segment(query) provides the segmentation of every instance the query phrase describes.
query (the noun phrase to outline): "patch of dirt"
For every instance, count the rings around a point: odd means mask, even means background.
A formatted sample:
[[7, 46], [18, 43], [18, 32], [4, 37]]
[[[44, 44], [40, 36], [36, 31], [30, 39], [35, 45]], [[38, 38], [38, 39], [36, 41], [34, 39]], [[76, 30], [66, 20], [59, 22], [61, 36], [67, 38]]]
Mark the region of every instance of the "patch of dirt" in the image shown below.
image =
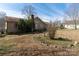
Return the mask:
[[[13, 48], [4, 52], [0, 53], [0, 55], [4, 55], [13, 56], [62, 56], [65, 55], [63, 56], [67, 55], [69, 56], [70, 55], [79, 55], [79, 50], [77, 49], [75, 49], [64, 47], [57, 45], [51, 45], [47, 46], [46, 44], [42, 43], [39, 41], [33, 39], [33, 35], [36, 35], [34, 34], [31, 34], [29, 35], [14, 36], [9, 38], [10, 37], [6, 36], [10, 39], [7, 40], [11, 43], [14, 43], [15, 44]], [[7, 42], [6, 38], [5, 41]], [[2, 41], [3, 40], [0, 41], [1, 43]], [[9, 44], [9, 43], [8, 42], [8, 44]], [[6, 45], [6, 44], [5, 43], [5, 45]]]

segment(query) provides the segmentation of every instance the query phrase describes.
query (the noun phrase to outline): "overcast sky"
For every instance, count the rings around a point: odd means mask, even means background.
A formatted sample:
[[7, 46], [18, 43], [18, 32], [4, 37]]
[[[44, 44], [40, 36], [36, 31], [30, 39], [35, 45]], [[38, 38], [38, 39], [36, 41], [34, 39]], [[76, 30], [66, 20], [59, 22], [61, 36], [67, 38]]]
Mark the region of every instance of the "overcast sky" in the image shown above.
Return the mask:
[[61, 20], [62, 20], [64, 15], [65, 15], [65, 11], [66, 11], [69, 5], [69, 4], [64, 3], [66, 4], [62, 3], [56, 3], [58, 4], [54, 3], [53, 4], [47, 3], [29, 3], [31, 4], [23, 3], [0, 3], [0, 11], [2, 11], [6, 12], [7, 16], [19, 17], [23, 18], [22, 11], [22, 10], [24, 7], [24, 6], [28, 5], [32, 5], [35, 9], [36, 15], [43, 19], [45, 21], [54, 20], [56, 17], [60, 19]]

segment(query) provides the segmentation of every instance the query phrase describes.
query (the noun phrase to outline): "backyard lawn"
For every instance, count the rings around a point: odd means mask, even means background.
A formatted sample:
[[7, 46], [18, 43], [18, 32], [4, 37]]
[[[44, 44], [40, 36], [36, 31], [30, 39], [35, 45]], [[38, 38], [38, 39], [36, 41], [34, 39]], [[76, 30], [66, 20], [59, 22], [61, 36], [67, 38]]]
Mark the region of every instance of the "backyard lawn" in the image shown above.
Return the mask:
[[31, 56], [32, 55], [43, 55], [41, 56], [45, 55], [43, 56], [48, 55], [56, 55], [54, 56], [61, 55], [79, 55], [79, 42], [76, 46], [72, 46], [70, 45], [74, 43], [74, 41], [79, 41], [78, 39], [79, 39], [78, 35], [79, 31], [79, 30], [58, 30], [56, 34], [56, 38], [54, 39], [48, 39], [50, 38], [46, 35], [45, 37], [43, 33], [36, 34], [32, 34], [18, 35], [8, 35], [4, 37], [1, 37], [0, 40], [0, 55], [11, 55], [15, 56], [13, 55], [17, 56], [21, 55], [22, 56], [27, 55], [25, 56], [29, 55]]

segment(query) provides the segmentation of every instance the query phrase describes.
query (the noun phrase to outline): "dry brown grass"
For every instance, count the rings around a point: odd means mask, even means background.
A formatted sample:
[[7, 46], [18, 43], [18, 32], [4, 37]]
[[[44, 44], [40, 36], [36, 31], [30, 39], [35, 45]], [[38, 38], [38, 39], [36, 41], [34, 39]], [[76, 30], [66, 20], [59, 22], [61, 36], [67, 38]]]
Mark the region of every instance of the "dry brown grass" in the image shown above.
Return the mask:
[[71, 40], [78, 41], [79, 41], [79, 30], [72, 30], [64, 29], [62, 30], [58, 30], [56, 36], [58, 37], [67, 38]]
[[[20, 35], [21, 36], [15, 35], [9, 35], [5, 37], [1, 38], [0, 39], [0, 55], [9, 55], [18, 56], [16, 55], [21, 56], [25, 56], [30, 55], [28, 56], [35, 55], [33, 56], [39, 55], [43, 55], [41, 56], [46, 55], [44, 56], [49, 55], [79, 55], [79, 48], [78, 50], [79, 46], [78, 48], [76, 47], [72, 47], [74, 48], [67, 47], [68, 44], [73, 43], [71, 41], [67, 41], [57, 40], [49, 40], [49, 39], [45, 37], [45, 39], [42, 33], [39, 34], [34, 34]], [[78, 30], [74, 31], [75, 30], [70, 31], [72, 30], [58, 30], [57, 32], [57, 36], [58, 38], [59, 34], [61, 34], [60, 37], [65, 37], [70, 38], [71, 35], [71, 37], [73, 36], [69, 33], [72, 33], [74, 35], [79, 32]], [[38, 38], [35, 39], [36, 36]], [[38, 37], [41, 37], [41, 39], [39, 38]], [[75, 38], [77, 37], [72, 37]], [[47, 45], [48, 44], [50, 45]]]

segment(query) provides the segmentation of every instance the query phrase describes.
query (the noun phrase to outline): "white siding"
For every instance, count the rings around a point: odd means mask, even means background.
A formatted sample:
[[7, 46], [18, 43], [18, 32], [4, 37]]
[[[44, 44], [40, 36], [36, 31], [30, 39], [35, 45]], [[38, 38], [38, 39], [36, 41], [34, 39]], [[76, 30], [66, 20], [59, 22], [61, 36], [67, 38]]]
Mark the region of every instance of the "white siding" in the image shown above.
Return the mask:
[[77, 25], [78, 30], [79, 29], [79, 25]]
[[[65, 25], [64, 27], [68, 29], [75, 29], [75, 25]], [[79, 29], [79, 25], [77, 25], [77, 29]]]

